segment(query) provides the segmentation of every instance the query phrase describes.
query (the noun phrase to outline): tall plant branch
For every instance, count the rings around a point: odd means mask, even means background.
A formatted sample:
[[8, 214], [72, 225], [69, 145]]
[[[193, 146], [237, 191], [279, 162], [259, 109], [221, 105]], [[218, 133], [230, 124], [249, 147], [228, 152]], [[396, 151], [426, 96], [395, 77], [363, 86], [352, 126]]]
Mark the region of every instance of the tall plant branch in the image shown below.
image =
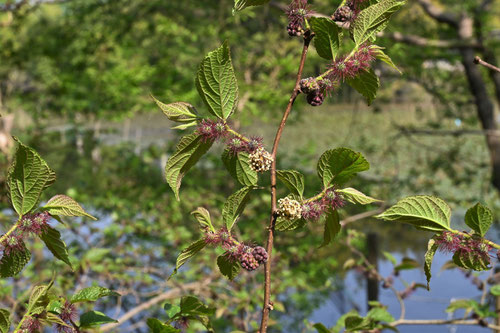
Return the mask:
[[301, 58], [297, 75], [295, 85], [286, 109], [284, 113], [275, 137], [272, 152], [273, 161], [270, 169], [271, 177], [271, 215], [268, 230], [268, 237], [266, 249], [269, 257], [265, 265], [264, 299], [262, 313], [262, 318], [260, 328], [260, 333], [267, 333], [269, 314], [273, 307], [270, 300], [271, 292], [271, 260], [274, 238], [277, 205], [276, 188], [276, 179], [276, 157], [279, 144], [285, 125], [295, 100], [300, 93], [299, 86], [309, 46], [311, 41], [314, 36], [313, 32], [307, 31], [304, 36], [303, 47]]

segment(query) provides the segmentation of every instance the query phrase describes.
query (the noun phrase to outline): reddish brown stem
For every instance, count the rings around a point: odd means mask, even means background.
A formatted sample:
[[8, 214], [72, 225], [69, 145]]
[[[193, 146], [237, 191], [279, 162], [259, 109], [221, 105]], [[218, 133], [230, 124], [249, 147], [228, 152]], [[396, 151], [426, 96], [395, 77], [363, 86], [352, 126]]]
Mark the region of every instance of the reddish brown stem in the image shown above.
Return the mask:
[[500, 73], [500, 68], [497, 67], [487, 62], [486, 62], [477, 56], [474, 59], [474, 63], [480, 65], [481, 65], [489, 69]]
[[273, 160], [270, 171], [271, 175], [271, 215], [268, 230], [268, 239], [266, 249], [269, 256], [265, 266], [264, 303], [263, 301], [262, 319], [259, 333], [267, 333], [269, 314], [273, 307], [272, 303], [270, 299], [271, 295], [271, 257], [273, 248], [277, 206], [276, 189], [276, 157], [279, 144], [286, 122], [296, 98], [300, 92], [299, 86], [310, 42], [314, 36], [313, 32], [307, 31], [304, 36], [304, 40], [302, 54], [294, 88], [278, 129], [275, 138], [272, 151]]

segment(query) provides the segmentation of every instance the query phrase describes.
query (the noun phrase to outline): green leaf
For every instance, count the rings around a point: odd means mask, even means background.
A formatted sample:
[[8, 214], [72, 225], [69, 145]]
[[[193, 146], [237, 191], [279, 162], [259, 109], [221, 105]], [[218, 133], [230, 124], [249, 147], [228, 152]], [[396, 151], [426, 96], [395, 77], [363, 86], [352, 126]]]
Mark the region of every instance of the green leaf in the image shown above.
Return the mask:
[[167, 302], [164, 306], [164, 309], [169, 319], [171, 319], [175, 317], [176, 315], [180, 313], [180, 306], [168, 303]]
[[237, 12], [242, 10], [248, 7], [253, 6], [257, 6], [266, 4], [270, 2], [270, 0], [235, 0], [235, 4], [233, 10], [233, 15]]
[[375, 202], [382, 202], [379, 200], [366, 195], [359, 191], [353, 188], [345, 188], [343, 189], [337, 190], [337, 192], [341, 193], [344, 198], [348, 201], [354, 204], [358, 203], [364, 205], [369, 204]]
[[277, 170], [276, 174], [278, 178], [293, 194], [298, 195], [302, 200], [304, 189], [304, 176], [300, 172], [293, 170]]
[[401, 8], [405, 1], [389, 0], [383, 0], [378, 3], [368, 7], [360, 12], [354, 21], [352, 29], [353, 33], [353, 38], [357, 46], [359, 46], [375, 37], [377, 33], [385, 29], [390, 18], [395, 12]]
[[424, 271], [426, 276], [427, 284], [427, 290], [430, 290], [431, 268], [432, 262], [435, 254], [439, 247], [434, 238], [431, 238], [428, 243], [427, 250], [424, 257], [425, 259], [424, 267]]
[[477, 303], [473, 300], [465, 299], [462, 299], [451, 302], [445, 311], [451, 313], [455, 312], [456, 310], [463, 309], [468, 313], [473, 310], [474, 306], [473, 303]]
[[75, 293], [71, 298], [71, 303], [83, 302], [87, 301], [92, 302], [96, 301], [100, 298], [108, 296], [120, 296], [120, 294], [112, 290], [103, 287], [97, 286], [92, 286], [83, 289]]
[[450, 230], [450, 221], [451, 209], [444, 201], [436, 197], [430, 196], [415, 196], [402, 199], [396, 204], [381, 214], [377, 215], [376, 218], [377, 218], [389, 221], [395, 221], [410, 224], [420, 229], [432, 231], [437, 231]]
[[11, 251], [8, 255], [4, 254], [0, 262], [0, 278], [12, 277], [16, 276], [25, 266], [30, 260], [31, 256], [30, 252], [23, 243], [22, 249], [17, 251]]
[[211, 147], [214, 141], [208, 141], [204, 142], [200, 136], [193, 132], [192, 134], [182, 137], [173, 154], [168, 160], [165, 169], [166, 179], [176, 196], [177, 200], [180, 200], [179, 195], [179, 190], [182, 180], [185, 175]]
[[171, 326], [172, 325], [167, 325], [163, 323], [159, 320], [155, 318], [148, 318], [147, 320], [147, 324], [150, 329], [150, 333], [179, 333], [182, 331], [179, 329], [177, 329]]
[[206, 245], [206, 244], [203, 238], [193, 243], [187, 248], [182, 251], [178, 257], [176, 263], [176, 267], [174, 271], [169, 278], [170, 279], [173, 275], [177, 273], [178, 269], [183, 265], [192, 257], [202, 250]]
[[496, 285], [491, 287], [490, 289], [490, 293], [495, 296], [500, 296], [500, 284], [498, 284]]
[[191, 212], [191, 215], [193, 215], [199, 223], [202, 228], [207, 228], [212, 231], [215, 232], [215, 228], [213, 226], [211, 219], [210, 214], [208, 210], [202, 207], [198, 207], [195, 211]]
[[196, 80], [196, 84], [200, 97], [208, 107], [211, 114], [221, 119], [227, 119], [234, 111], [238, 104], [238, 89], [237, 82], [230, 55], [230, 50], [226, 41], [217, 49], [209, 53], [200, 64]]
[[51, 227], [47, 227], [40, 236], [46, 246], [56, 258], [62, 261], [68, 265], [72, 270], [73, 268], [71, 262], [70, 262], [68, 253], [65, 242], [61, 239], [61, 235], [59, 231]]
[[336, 57], [339, 51], [341, 35], [342, 30], [340, 29], [334, 21], [329, 18], [319, 17], [312, 17], [310, 20], [310, 24], [312, 29], [315, 34], [314, 42], [318, 55], [327, 60], [334, 60]]
[[202, 303], [197, 297], [193, 296], [186, 296], [182, 298], [180, 303], [181, 313], [184, 315], [192, 315], [197, 316], [195, 315], [209, 316], [215, 314], [215, 308], [209, 307]]
[[374, 328], [374, 324], [373, 320], [369, 318], [365, 318], [358, 316], [350, 316], [345, 318], [345, 324], [346, 332], [354, 332], [362, 330], [369, 330]]
[[347, 80], [347, 83], [353, 88], [357, 90], [360, 94], [364, 96], [367, 101], [367, 104], [370, 105], [376, 97], [378, 90], [380, 86], [380, 81], [378, 77], [371, 68], [368, 70], [363, 70], [360, 74], [353, 78]]
[[153, 99], [167, 117], [169, 120], [186, 124], [193, 123], [194, 121], [195, 125], [198, 118], [196, 110], [193, 105], [183, 102], [178, 102], [169, 104], [165, 104], [156, 99], [153, 95], [152, 97]]
[[241, 268], [241, 266], [239, 262], [235, 260], [232, 260], [225, 254], [221, 255], [217, 258], [217, 264], [221, 273], [225, 276], [230, 280], [232, 280], [238, 275]]
[[478, 203], [470, 209], [468, 209], [465, 215], [465, 223], [472, 229], [482, 237], [487, 233], [493, 222], [493, 218], [491, 210], [487, 207]]
[[46, 325], [49, 326], [55, 324], [70, 328], [72, 327], [65, 322], [57, 315], [53, 313], [49, 312], [47, 312], [45, 316], [45, 318], [41, 319], [42, 322], [46, 322]]
[[324, 325], [320, 323], [317, 323], [312, 326], [317, 330], [318, 333], [331, 333], [331, 331], [327, 329]]
[[47, 295], [49, 291], [53, 284], [53, 280], [47, 285], [42, 285], [34, 287], [30, 295], [28, 304], [27, 313], [29, 315], [39, 314], [43, 312], [46, 308], [50, 301]]
[[80, 320], [80, 328], [88, 328], [98, 326], [109, 323], [118, 323], [118, 321], [107, 316], [103, 313], [98, 311], [90, 311], [81, 315]]
[[370, 310], [367, 314], [367, 318], [370, 318], [378, 322], [385, 322], [390, 323], [396, 320], [394, 318], [385, 308], [379, 307], [375, 307]]
[[337, 210], [333, 210], [330, 208], [327, 213], [326, 216], [325, 222], [324, 237], [323, 243], [321, 244], [320, 248], [325, 246], [331, 243], [340, 231], [341, 227], [339, 215]]
[[489, 258], [485, 258], [472, 252], [467, 252], [458, 250], [453, 256], [453, 262], [458, 266], [462, 268], [478, 271], [488, 270], [492, 268], [488, 265], [490, 264]]
[[395, 267], [397, 264], [396, 258], [390, 253], [385, 251], [382, 251], [383, 254], [385, 258], [391, 262]]
[[257, 172], [250, 168], [249, 154], [243, 152], [236, 154], [231, 153], [227, 148], [222, 155], [222, 160], [226, 168], [234, 179], [235, 179], [241, 184], [245, 186], [252, 186], [257, 184], [258, 178]]
[[194, 126], [198, 125], [198, 121], [191, 121], [193, 122], [185, 123], [172, 127], [172, 129], [176, 129], [183, 130], [188, 128]]
[[10, 322], [10, 313], [8, 310], [4, 309], [0, 309], [0, 332], [3, 333], [8, 333], [10, 328], [11, 323]]
[[326, 188], [333, 184], [341, 186], [356, 175], [359, 172], [365, 171], [369, 169], [369, 164], [361, 153], [354, 152], [353, 150], [346, 148], [338, 148], [336, 149], [328, 150], [320, 157], [317, 168], [319, 177], [322, 179], [324, 187]]
[[276, 221], [275, 228], [275, 230], [280, 231], [291, 231], [295, 230], [304, 226], [307, 222], [306, 220], [301, 218], [292, 220], [287, 219], [280, 217], [278, 217]]
[[239, 190], [228, 198], [223, 207], [222, 213], [223, 219], [226, 225], [228, 231], [230, 231], [236, 222], [238, 218], [242, 212], [248, 201], [250, 193], [253, 187], [249, 186], [250, 187], [245, 187]]
[[415, 260], [410, 258], [406, 258], [406, 257], [402, 259], [401, 263], [394, 268], [396, 272], [397, 271], [398, 272], [402, 270], [409, 270], [417, 268], [420, 268], [420, 264]]
[[373, 52], [376, 58], [384, 62], [396, 70], [401, 74], [403, 74], [402, 73], [398, 67], [397, 67], [389, 56], [383, 52], [383, 48], [379, 46], [375, 45], [373, 45], [369, 48], [374, 51]]
[[40, 209], [47, 211], [52, 215], [73, 216], [83, 216], [88, 217], [94, 220], [98, 219], [89, 214], [84, 211], [80, 204], [70, 197], [65, 195], [56, 195], [49, 200], [45, 206]]
[[53, 184], [56, 178], [54, 172], [38, 154], [36, 151], [24, 145], [17, 139], [17, 138], [13, 138], [18, 142], [18, 147], [14, 161], [9, 170], [7, 179], [8, 193], [15, 210], [20, 217], [33, 210], [37, 204], [44, 189]]

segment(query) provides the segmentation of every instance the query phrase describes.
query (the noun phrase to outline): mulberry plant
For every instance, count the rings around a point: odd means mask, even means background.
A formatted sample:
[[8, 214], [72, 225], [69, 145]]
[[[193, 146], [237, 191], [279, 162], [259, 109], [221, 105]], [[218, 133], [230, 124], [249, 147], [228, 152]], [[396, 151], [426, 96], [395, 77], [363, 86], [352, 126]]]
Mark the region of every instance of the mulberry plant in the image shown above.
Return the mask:
[[[191, 258], [201, 251], [219, 245], [225, 252], [216, 259], [221, 273], [231, 280], [242, 270], [253, 271], [264, 265], [264, 298], [260, 328], [261, 333], [267, 332], [270, 311], [273, 307], [271, 298], [272, 254], [275, 237], [289, 237], [285, 232], [303, 228], [309, 223], [324, 223], [324, 239], [321, 246], [326, 246], [332, 242], [341, 229], [338, 210], [348, 203], [359, 204], [370, 204], [378, 201], [356, 189], [345, 186], [357, 173], [369, 170], [369, 163], [360, 153], [344, 147], [328, 150], [321, 155], [317, 164], [317, 171], [322, 185], [311, 198], [304, 196], [305, 187], [303, 174], [295, 170], [277, 170], [277, 164], [279, 143], [289, 115], [298, 96], [303, 93], [311, 106], [319, 106], [346, 83], [361, 93], [370, 105], [376, 95], [380, 80], [371, 66], [378, 59], [396, 68], [390, 59], [375, 42], [377, 34], [386, 27], [390, 18], [405, 2], [392, 0], [370, 1], [354, 0], [343, 3], [326, 15], [317, 14], [307, 0], [293, 0], [286, 10], [288, 38], [299, 38], [302, 42], [302, 52], [295, 82], [289, 101], [277, 130], [273, 144], [268, 146], [261, 138], [238, 132], [232, 124], [238, 102], [239, 90], [228, 43], [224, 42], [220, 47], [206, 55], [199, 66], [195, 82], [199, 94], [205, 105], [200, 111], [188, 102], [163, 103], [153, 97], [158, 106], [170, 120], [180, 124], [174, 128], [184, 130], [193, 127], [191, 134], [184, 135], [168, 160], [165, 169], [166, 179], [177, 199], [181, 200], [180, 189], [184, 176], [215, 143], [225, 146], [221, 159], [228, 172], [242, 187], [229, 197], [222, 207], [199, 208], [192, 213], [200, 227], [200, 239], [184, 249], [178, 257], [173, 275]], [[253, 240], [247, 240], [245, 244], [235, 238], [233, 229], [246, 221], [240, 216], [256, 190], [262, 177], [270, 177], [270, 223], [262, 225], [263, 230], [267, 230], [268, 238], [266, 246], [251, 246]], [[303, 71], [310, 45], [313, 40], [318, 55], [325, 60], [324, 71], [303, 79]], [[236, 0], [234, 13], [249, 6], [262, 5], [270, 1]], [[283, 198], [277, 198], [277, 183], [278, 179], [290, 192]], [[212, 221], [209, 210], [221, 210], [222, 221]]]

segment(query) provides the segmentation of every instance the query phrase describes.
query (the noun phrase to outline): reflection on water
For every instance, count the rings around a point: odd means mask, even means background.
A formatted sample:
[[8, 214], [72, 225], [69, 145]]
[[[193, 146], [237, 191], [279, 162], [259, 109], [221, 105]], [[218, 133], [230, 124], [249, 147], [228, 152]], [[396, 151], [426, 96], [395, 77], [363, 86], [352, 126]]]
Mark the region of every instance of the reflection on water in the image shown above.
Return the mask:
[[[432, 268], [431, 291], [419, 288], [405, 301], [406, 309], [406, 319], [446, 319], [461, 318], [463, 311], [457, 311], [454, 316], [444, 311], [452, 300], [472, 298], [479, 301], [482, 294], [471, 282], [471, 278], [468, 278], [457, 270], [444, 270], [440, 272], [441, 268], [452, 256], [438, 252], [435, 257]], [[364, 280], [360, 280], [355, 273], [349, 273], [345, 280], [346, 287], [341, 292], [344, 299], [352, 299], [360, 308], [360, 314], [366, 314], [366, 293]], [[403, 333], [419, 333], [423, 332], [436, 333], [444, 332], [475, 333], [485, 332], [485, 328], [473, 326], [447, 325], [429, 325], [423, 326], [415, 325], [413, 326], [401, 326], [397, 328]], [[328, 300], [312, 314], [310, 322], [321, 322], [328, 327], [333, 326], [341, 315], [351, 309], [340, 309], [337, 303]], [[400, 306], [394, 294], [389, 290], [382, 289], [380, 295], [380, 302], [388, 307], [389, 312], [397, 319], [400, 314]], [[425, 277], [423, 270], [413, 270], [409, 271], [402, 271], [400, 277], [409, 282], [414, 281], [424, 283]], [[379, 270], [384, 277], [391, 274], [393, 267], [389, 261], [380, 261]], [[395, 288], [402, 291], [406, 286], [399, 280], [395, 280]], [[490, 272], [484, 272], [477, 275], [481, 278], [486, 278]], [[403, 256], [398, 253], [392, 253], [400, 261]], [[411, 257], [419, 257], [415, 255]]]

